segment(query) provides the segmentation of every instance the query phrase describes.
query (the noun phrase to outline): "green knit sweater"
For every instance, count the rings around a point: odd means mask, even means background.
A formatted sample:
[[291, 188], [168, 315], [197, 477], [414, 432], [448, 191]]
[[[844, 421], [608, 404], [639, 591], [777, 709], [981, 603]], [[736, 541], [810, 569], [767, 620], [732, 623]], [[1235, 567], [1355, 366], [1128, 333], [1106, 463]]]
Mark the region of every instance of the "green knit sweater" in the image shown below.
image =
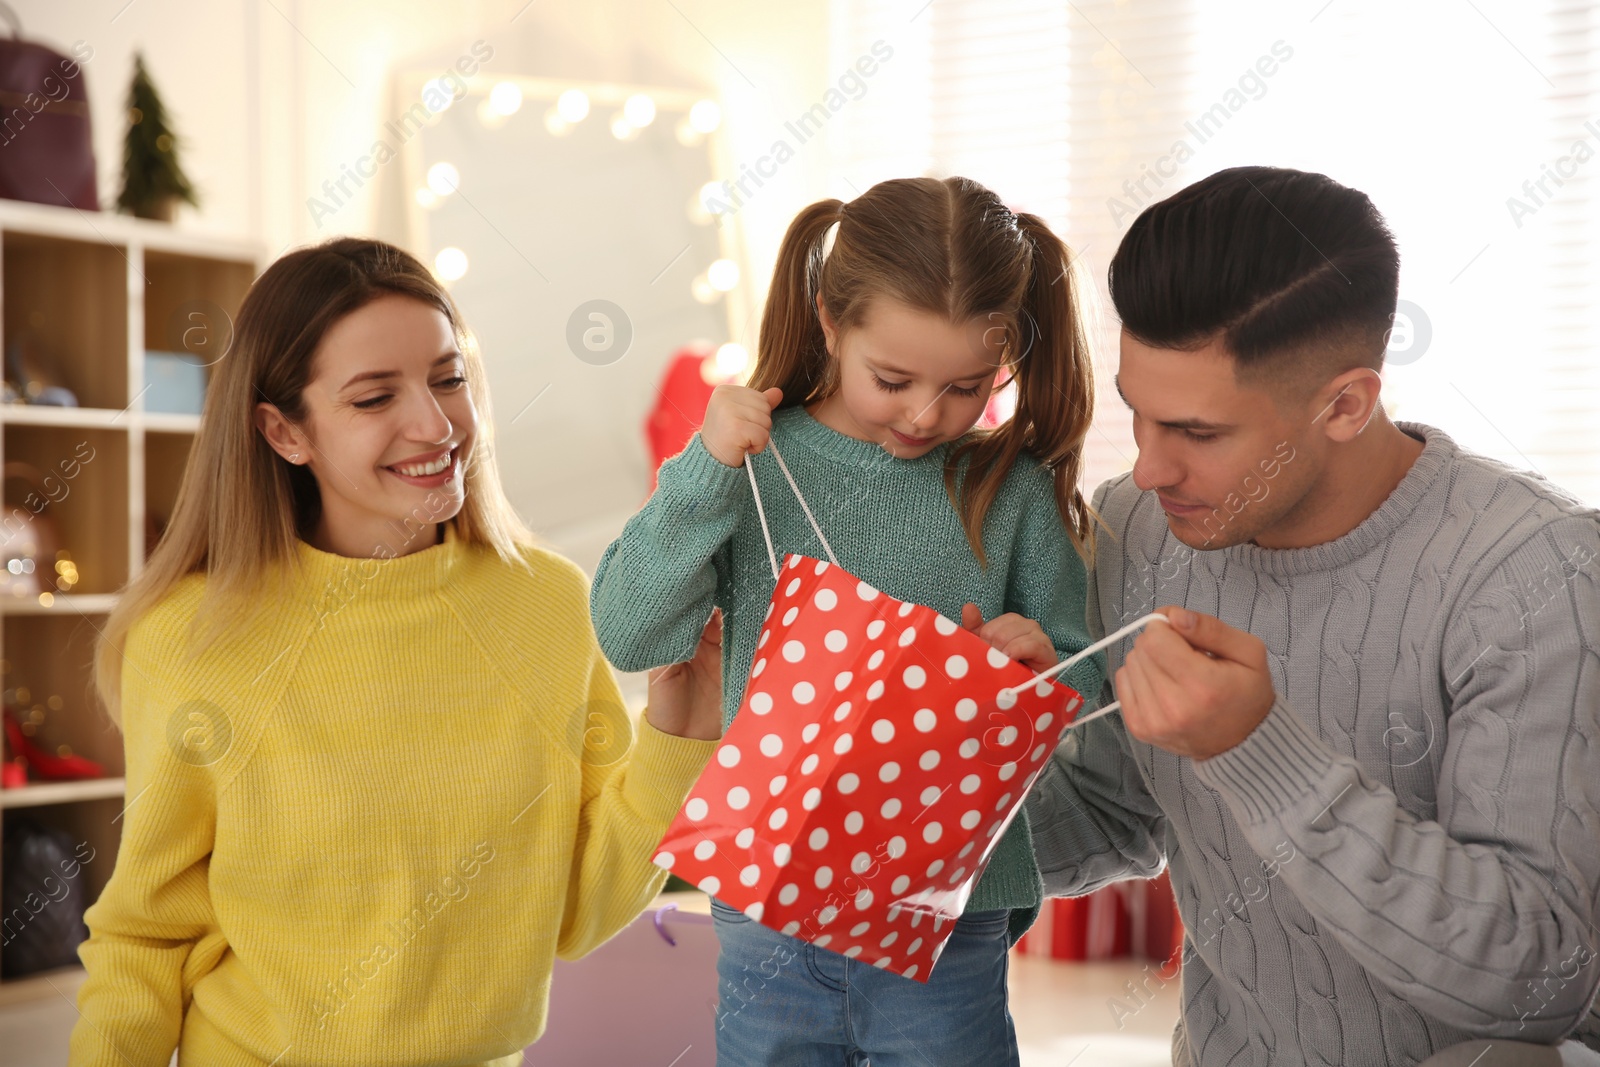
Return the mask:
[[[800, 404], [775, 411], [772, 437], [844, 570], [899, 599], [921, 603], [958, 622], [964, 602], [977, 603], [986, 620], [1011, 611], [1039, 622], [1063, 658], [1091, 643], [1085, 620], [1086, 573], [1057, 512], [1050, 473], [1032, 456], [1020, 456], [985, 518], [986, 569], [979, 565], [944, 488], [942, 469], [953, 443], [944, 443], [917, 459], [899, 460], [875, 443], [848, 437], [816, 421]], [[746, 470], [720, 464], [695, 435], [684, 451], [661, 466], [656, 491], [600, 559], [591, 591], [591, 611], [603, 652], [620, 671], [639, 671], [690, 659], [713, 605], [724, 611], [724, 725], [731, 722], [742, 700], [760, 630], [775, 585]], [[1035, 918], [1043, 894], [1025, 811], [1007, 829], [967, 904], [967, 911], [1012, 908], [1012, 936], [1019, 936]], [[828, 558], [769, 450], [751, 457], [778, 559], [790, 552]], [[1096, 655], [1060, 676], [1091, 703], [1100, 690], [1104, 661]]]

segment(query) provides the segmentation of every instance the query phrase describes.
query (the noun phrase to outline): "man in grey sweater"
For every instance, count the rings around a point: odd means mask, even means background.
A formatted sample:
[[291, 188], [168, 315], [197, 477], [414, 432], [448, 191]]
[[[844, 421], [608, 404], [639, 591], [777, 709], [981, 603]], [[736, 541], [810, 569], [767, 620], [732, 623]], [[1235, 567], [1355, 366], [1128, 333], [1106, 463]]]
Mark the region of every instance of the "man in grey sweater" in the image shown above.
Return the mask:
[[[1469, 1040], [1486, 1042], [1478, 1066], [1526, 1061], [1572, 1034], [1561, 1055], [1580, 1062], [1600, 972], [1600, 516], [1545, 480], [1462, 450], [1436, 428], [1389, 421], [1379, 402], [1381, 364], [1397, 294], [1398, 254], [1382, 218], [1365, 196], [1314, 173], [1239, 167], [1207, 178], [1142, 213], [1112, 260], [1110, 289], [1124, 328], [1117, 387], [1132, 411], [1139, 455], [1133, 471], [1102, 486], [1093, 501], [1106, 526], [1090, 588], [1089, 627], [1106, 634], [1166, 604], [1171, 619], [1111, 648], [1108, 667], [1124, 709], [1069, 734], [1028, 802], [1037, 856], [1051, 895], [1075, 895], [1168, 866], [1186, 930], [1173, 1061], [1180, 1065], [1415, 1064]], [[1108, 1005], [1119, 1021], [1175, 975], [1155, 969]], [[1476, 1047], [1438, 1059], [1473, 1063]]]

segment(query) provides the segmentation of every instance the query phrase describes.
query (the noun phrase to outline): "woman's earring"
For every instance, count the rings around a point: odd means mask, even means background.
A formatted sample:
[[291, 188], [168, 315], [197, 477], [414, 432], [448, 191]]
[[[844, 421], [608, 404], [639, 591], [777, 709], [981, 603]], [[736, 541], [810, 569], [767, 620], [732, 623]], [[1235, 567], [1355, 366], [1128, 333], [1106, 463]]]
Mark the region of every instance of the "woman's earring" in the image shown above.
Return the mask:
[[298, 464], [300, 460], [300, 455], [297, 451], [289, 457], [291, 463]]

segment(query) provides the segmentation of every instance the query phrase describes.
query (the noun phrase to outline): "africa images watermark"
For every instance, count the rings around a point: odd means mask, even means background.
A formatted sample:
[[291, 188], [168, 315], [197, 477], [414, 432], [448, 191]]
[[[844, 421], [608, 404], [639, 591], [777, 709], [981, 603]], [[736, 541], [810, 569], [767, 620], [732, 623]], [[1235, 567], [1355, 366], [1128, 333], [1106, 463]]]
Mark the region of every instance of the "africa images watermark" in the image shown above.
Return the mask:
[[387, 135], [374, 141], [367, 152], [350, 163], [341, 164], [339, 178], [324, 180], [322, 191], [325, 200], [314, 195], [305, 204], [319, 230], [324, 219], [337, 213], [377, 173], [379, 168], [394, 158], [402, 147], [434, 118], [468, 93], [466, 79], [474, 76], [483, 64], [494, 56], [493, 47], [479, 39], [454, 64], [424, 86], [419, 100], [401, 115], [385, 124], [382, 131]]

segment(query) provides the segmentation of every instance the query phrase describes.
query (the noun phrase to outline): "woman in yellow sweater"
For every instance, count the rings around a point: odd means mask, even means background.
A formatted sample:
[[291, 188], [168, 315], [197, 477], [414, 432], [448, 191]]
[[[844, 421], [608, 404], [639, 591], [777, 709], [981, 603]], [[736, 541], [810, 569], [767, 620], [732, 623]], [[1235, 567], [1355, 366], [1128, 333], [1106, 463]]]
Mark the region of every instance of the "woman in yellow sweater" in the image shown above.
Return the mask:
[[590, 624], [585, 576], [569, 561], [534, 545], [503, 496], [491, 449], [484, 371], [449, 298], [416, 259], [380, 241], [341, 239], [283, 256], [253, 286], [239, 315], [232, 351], [218, 364], [169, 530], [110, 618], [96, 659], [97, 685], [125, 734], [128, 791], [120, 854], [108, 886], [90, 911], [72, 1064], [165, 1067], [176, 1048], [181, 1062], [215, 1066], [515, 1064], [543, 1029], [553, 956], [576, 957], [596, 947], [642, 911], [665, 877], [649, 858], [719, 736], [719, 622], [713, 619], [696, 659], [652, 679], [649, 709], [636, 734]]

